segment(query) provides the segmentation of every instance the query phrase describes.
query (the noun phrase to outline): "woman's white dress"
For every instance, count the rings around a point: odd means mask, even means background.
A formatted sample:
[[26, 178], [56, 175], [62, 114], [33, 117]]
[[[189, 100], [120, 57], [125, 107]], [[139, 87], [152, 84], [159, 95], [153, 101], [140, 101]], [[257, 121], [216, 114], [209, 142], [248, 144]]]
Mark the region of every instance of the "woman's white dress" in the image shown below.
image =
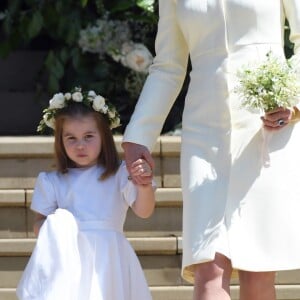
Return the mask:
[[123, 162], [116, 174], [103, 181], [98, 180], [104, 168], [97, 166], [87, 168], [69, 169], [69, 173], [63, 174], [56, 172], [43, 172], [39, 174], [35, 188], [31, 208], [35, 211], [48, 217], [41, 228], [34, 251], [22, 276], [17, 289], [17, 294], [20, 300], [151, 300], [151, 295], [138, 259], [133, 249], [123, 233], [123, 227], [128, 207], [133, 204], [136, 197], [136, 189], [129, 179], [125, 164]]
[[160, 14], [156, 44], [156, 57], [123, 140], [145, 145], [151, 150], [159, 134], [164, 121], [181, 88], [185, 76], [188, 57], [190, 56], [192, 67], [183, 116], [181, 164], [183, 199], [183, 278], [193, 282], [193, 264], [212, 260], [218, 251], [231, 259], [234, 268], [252, 271], [261, 271], [295, 269], [300, 268], [300, 241], [298, 237], [300, 225], [300, 172], [300, 123], [292, 123], [273, 134], [268, 146], [271, 165], [268, 169], [263, 166], [262, 153], [263, 136], [260, 116], [241, 108], [240, 102], [233, 90], [236, 85], [236, 70], [246, 64], [250, 64], [266, 58], [266, 54], [271, 50], [277, 55], [283, 56], [284, 28], [285, 16], [289, 20], [291, 31], [290, 39], [295, 44], [294, 53], [300, 56], [300, 0], [160, 0], [159, 5]]

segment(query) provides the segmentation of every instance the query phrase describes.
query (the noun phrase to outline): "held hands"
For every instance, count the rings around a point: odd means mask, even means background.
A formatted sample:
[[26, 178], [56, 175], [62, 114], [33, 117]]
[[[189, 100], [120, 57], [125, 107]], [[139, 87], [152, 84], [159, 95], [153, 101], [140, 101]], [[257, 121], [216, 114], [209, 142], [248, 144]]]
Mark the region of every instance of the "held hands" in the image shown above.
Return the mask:
[[[125, 158], [127, 169], [130, 174], [131, 178], [135, 184], [143, 185], [147, 185], [151, 183], [153, 175], [152, 171], [154, 168], [154, 161], [148, 149], [144, 146], [139, 144], [129, 142], [125, 142], [122, 144], [125, 154]], [[146, 172], [138, 174], [141, 168], [146, 170]], [[143, 167], [139, 167], [140, 164]], [[137, 161], [142, 160], [139, 162]], [[151, 169], [151, 175], [150, 171]]]
[[145, 146], [138, 144], [127, 142], [122, 144], [125, 154], [125, 158], [127, 169], [130, 175], [129, 177], [137, 186], [137, 197], [135, 201], [132, 206], [132, 209], [137, 216], [144, 218], [148, 218], [153, 212], [155, 205], [155, 201], [154, 190], [152, 184], [154, 161], [149, 151]]
[[141, 185], [147, 185], [152, 183], [153, 173], [152, 174], [152, 169], [148, 163], [143, 159], [139, 159], [132, 163], [130, 170], [130, 176], [134, 181], [136, 184]]
[[272, 131], [280, 130], [281, 128], [285, 126], [292, 120], [295, 113], [295, 111], [292, 107], [291, 109], [283, 108], [279, 107], [272, 111], [265, 113], [265, 114], [261, 119], [266, 129]]

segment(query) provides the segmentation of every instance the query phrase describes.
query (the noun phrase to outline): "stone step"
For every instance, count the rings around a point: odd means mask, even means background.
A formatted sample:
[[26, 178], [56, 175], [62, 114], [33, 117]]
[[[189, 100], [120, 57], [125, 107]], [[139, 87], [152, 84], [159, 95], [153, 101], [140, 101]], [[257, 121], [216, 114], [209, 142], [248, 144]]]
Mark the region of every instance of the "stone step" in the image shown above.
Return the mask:
[[[53, 137], [38, 136], [18, 137], [0, 137], [0, 189], [19, 189], [21, 188], [32, 189], [36, 178], [39, 172], [47, 170], [53, 170], [54, 161], [53, 160]], [[180, 137], [168, 136], [162, 136], [158, 138], [153, 151], [153, 155], [155, 162], [154, 179], [159, 187], [180, 187], [179, 157], [181, 140]], [[117, 149], [121, 157], [123, 156], [123, 151], [121, 147], [122, 136], [113, 136], [116, 143]]]
[[[150, 218], [146, 219], [137, 218], [129, 208], [124, 228], [125, 231], [128, 236], [168, 236], [181, 234], [182, 226], [182, 209], [181, 188], [158, 188], [156, 192], [156, 206], [155, 211]], [[32, 230], [33, 226], [33, 214], [29, 207], [31, 202], [32, 190], [17, 189], [19, 190], [0, 190], [0, 238], [22, 238], [35, 237]]]
[[[176, 255], [180, 254], [182, 250], [181, 245], [181, 237], [173, 236], [167, 237], [127, 237], [132, 246], [138, 255], [146, 255], [150, 254], [153, 255], [157, 254], [162, 255]], [[17, 239], [0, 239], [0, 257], [12, 257], [10, 256], [19, 257], [30, 256], [32, 252], [36, 242], [36, 238], [21, 238]]]
[[[55, 162], [53, 156], [53, 144], [54, 140], [53, 137], [39, 136], [29, 136], [25, 137], [0, 137], [0, 189], [17, 189], [24, 188], [29, 189], [34, 187], [35, 180], [39, 172], [44, 171], [49, 171], [54, 170]], [[160, 165], [160, 140], [158, 140], [154, 148], [153, 153], [156, 165], [154, 176], [154, 178], [160, 187], [161, 186]], [[118, 152], [121, 157], [123, 156], [123, 151], [121, 146], [122, 136], [114, 136], [114, 138]]]
[[[173, 137], [163, 136], [158, 138], [153, 153], [156, 162], [155, 177], [158, 186], [157, 195], [156, 211], [151, 218], [144, 220], [137, 218], [129, 210], [124, 232], [137, 253], [152, 293], [154, 300], [179, 300], [192, 299], [192, 286], [183, 281], [180, 275], [182, 243], [181, 236], [181, 225], [182, 205], [179, 169], [180, 137]], [[16, 300], [15, 293], [15, 288], [33, 248], [35, 241], [32, 231], [32, 213], [29, 209], [34, 184], [37, 174], [41, 171], [53, 169], [53, 158], [52, 154], [53, 142], [53, 137], [32, 137], [0, 137], [0, 289], [0, 300]], [[277, 300], [300, 300], [300, 270], [294, 271], [278, 272], [276, 280]], [[238, 284], [237, 273], [234, 272], [231, 280], [232, 300], [238, 299]], [[114, 136], [118, 151], [123, 156], [121, 145], [122, 136]]]
[[[167, 286], [163, 287], [159, 286], [149, 287], [154, 300], [192, 300], [193, 288], [189, 286]], [[300, 300], [300, 285], [293, 286], [287, 285], [277, 285], [276, 288], [277, 300]], [[15, 293], [15, 288], [0, 288], [0, 300], [17, 300]], [[231, 286], [231, 290], [232, 300], [238, 300], [239, 286]]]
[[[150, 287], [151, 292], [153, 296], [153, 300], [191, 300], [193, 297], [193, 288], [185, 286], [178, 286], [176, 287], [172, 286], [170, 287]], [[295, 286], [283, 285], [277, 285], [276, 288], [277, 300], [300, 300], [300, 285]], [[239, 286], [231, 286], [231, 300], [239, 300]]]
[[[149, 285], [154, 286], [189, 285], [181, 279], [180, 272], [181, 264], [182, 242], [181, 237], [140, 237], [130, 238], [128, 239], [139, 258], [147, 279]], [[34, 247], [36, 239], [0, 239], [0, 288], [11, 288], [15, 287]], [[300, 270], [282, 271], [277, 273], [276, 282], [278, 284], [300, 285]], [[237, 273], [235, 270], [232, 276], [231, 284], [238, 284]]]
[[[145, 273], [149, 285], [168, 285], [185, 284], [185, 283], [180, 276], [181, 254], [181, 243], [179, 243], [180, 237], [166, 237], [162, 238], [158, 237], [136, 237], [134, 238], [128, 238], [128, 239], [138, 256]], [[0, 239], [0, 288], [15, 288], [32, 252], [36, 241], [35, 239]]]
[[[180, 276], [180, 264], [181, 260], [180, 256], [170, 255], [138, 255], [139, 260], [143, 269], [145, 276], [149, 285], [162, 286], [166, 286], [170, 285], [174, 286], [186, 284]], [[15, 288], [20, 280], [22, 273], [28, 261], [28, 257], [15, 257], [0, 257], [0, 288]]]
[[[182, 229], [182, 213], [181, 208], [175, 207], [158, 207], [150, 218], [146, 219], [142, 219], [133, 214], [130, 209], [128, 212], [126, 221], [124, 226], [124, 230], [128, 236], [168, 236], [180, 234]], [[27, 238], [34, 237], [33, 230], [33, 213], [27, 208], [12, 208], [0, 207], [0, 238]]]
[[[30, 207], [33, 191], [32, 189], [17, 188], [19, 189], [0, 189], [0, 207]], [[156, 207], [182, 207], [182, 199], [181, 188], [157, 188], [156, 193]]]
[[[51, 136], [0, 136], [0, 158], [11, 157], [53, 157], [53, 146], [54, 138]], [[178, 156], [180, 152], [180, 148], [181, 138], [177, 136], [159, 136], [152, 152], [153, 156], [165, 156], [174, 157]], [[117, 149], [120, 154], [122, 154], [123, 150], [121, 146], [122, 139], [122, 135], [115, 135], [114, 138]]]

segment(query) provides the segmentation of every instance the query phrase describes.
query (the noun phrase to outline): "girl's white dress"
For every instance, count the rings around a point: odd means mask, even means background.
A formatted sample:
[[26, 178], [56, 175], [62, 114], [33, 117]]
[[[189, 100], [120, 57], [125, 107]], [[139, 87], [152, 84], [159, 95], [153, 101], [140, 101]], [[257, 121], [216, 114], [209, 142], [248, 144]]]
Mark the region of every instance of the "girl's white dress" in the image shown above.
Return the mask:
[[69, 169], [69, 173], [63, 174], [56, 172], [43, 172], [38, 175], [31, 207], [35, 211], [48, 217], [40, 230], [36, 246], [19, 283], [17, 290], [18, 298], [23, 300], [152, 300], [141, 266], [133, 249], [123, 233], [123, 227], [126, 216], [127, 210], [133, 203], [136, 197], [136, 188], [132, 182], [128, 180], [128, 175], [125, 164], [123, 162], [116, 174], [103, 181], [98, 180], [104, 168], [97, 166], [87, 168]]
[[300, 268], [300, 241], [299, 237], [300, 219], [300, 176], [299, 172], [300, 160], [300, 122], [290, 124], [274, 134], [269, 142], [270, 168], [264, 168], [262, 162], [262, 152], [263, 138], [261, 116], [241, 108], [240, 101], [234, 91], [237, 82], [235, 77], [236, 71], [244, 65], [264, 59], [270, 50], [279, 56], [284, 56], [284, 31], [285, 17], [289, 22], [291, 31], [290, 39], [294, 44], [295, 55], [300, 56], [300, 0], [159, 0], [159, 18], [155, 58], [134, 113], [124, 135], [124, 141], [132, 142], [145, 145], [152, 149], [166, 117], [179, 92], [185, 77], [189, 57], [192, 67], [189, 87], [185, 102], [182, 124], [181, 168], [183, 199], [183, 275], [186, 280], [193, 281], [194, 264], [213, 260], [216, 252], [222, 253], [231, 259], [233, 267], [250, 271], [260, 271], [283, 270]]

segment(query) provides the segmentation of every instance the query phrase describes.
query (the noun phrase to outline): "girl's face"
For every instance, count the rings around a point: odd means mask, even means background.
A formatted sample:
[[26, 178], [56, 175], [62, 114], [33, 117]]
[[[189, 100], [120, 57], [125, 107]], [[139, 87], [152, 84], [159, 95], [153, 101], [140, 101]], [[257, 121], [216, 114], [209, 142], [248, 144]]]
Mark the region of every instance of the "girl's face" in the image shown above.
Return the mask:
[[68, 118], [64, 121], [63, 125], [62, 136], [63, 144], [66, 152], [69, 158], [74, 162], [77, 167], [88, 167], [96, 164], [101, 151], [101, 136], [96, 122], [93, 116], [83, 116], [85, 117], [72, 118]]

